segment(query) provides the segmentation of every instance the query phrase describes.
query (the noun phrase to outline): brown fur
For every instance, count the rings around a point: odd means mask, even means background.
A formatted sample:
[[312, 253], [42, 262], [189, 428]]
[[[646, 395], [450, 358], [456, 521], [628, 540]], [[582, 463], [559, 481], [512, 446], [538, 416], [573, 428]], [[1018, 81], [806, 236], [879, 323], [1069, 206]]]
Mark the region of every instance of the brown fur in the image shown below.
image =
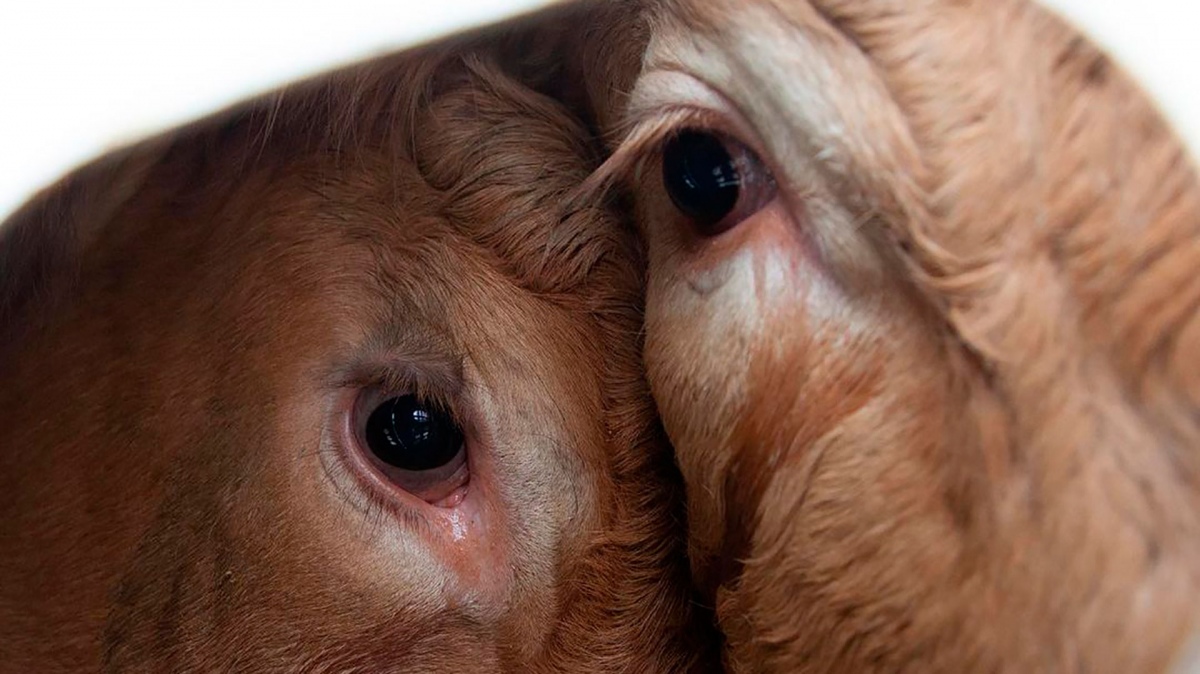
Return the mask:
[[[699, 0], [644, 3], [640, 19], [652, 38], [624, 119], [608, 127], [629, 137], [591, 186], [625, 172], [650, 246], [646, 356], [651, 384], [688, 485], [692, 562], [698, 585], [717, 605], [731, 671], [844, 672], [1149, 672], [1167, 669], [1194, 630], [1200, 584], [1200, 285], [1200, 188], [1191, 162], [1155, 110], [1117, 66], [1061, 21], [1023, 0]], [[653, 148], [680, 125], [716, 126], [758, 150], [780, 183], [779, 201], [716, 240], [698, 240], [663, 194]], [[712, 94], [698, 103], [665, 82]]]
[[[0, 669], [7, 671], [694, 671], [710, 663], [709, 620], [689, 602], [677, 473], [656, 422], [639, 364], [640, 253], [631, 233], [611, 210], [570, 207], [564, 197], [595, 165], [588, 132], [560, 105], [515, 80], [486, 50], [452, 45], [356, 67], [303, 85], [87, 166], [32, 202], [0, 231], [0, 382]], [[465, 414], [491, 472], [472, 476], [502, 496], [486, 540], [451, 540], [418, 510], [372, 501], [339, 463], [328, 414], [339, 390], [396, 380]]]

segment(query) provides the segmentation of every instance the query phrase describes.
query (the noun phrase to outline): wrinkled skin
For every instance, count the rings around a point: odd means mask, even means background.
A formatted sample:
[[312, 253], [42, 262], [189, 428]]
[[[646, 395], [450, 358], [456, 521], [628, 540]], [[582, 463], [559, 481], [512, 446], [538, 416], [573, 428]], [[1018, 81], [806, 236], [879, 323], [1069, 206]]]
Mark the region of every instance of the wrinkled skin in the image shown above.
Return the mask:
[[[462, 58], [437, 51], [353, 68], [99, 161], [42, 195], [5, 225], [0, 236], [0, 383], [0, 671], [703, 671], [714, 639], [689, 594], [676, 472], [641, 374], [639, 253], [631, 230], [610, 210], [566, 208], [563, 197], [596, 165], [583, 128], [560, 105], [516, 82], [484, 56]], [[410, 493], [365, 462], [355, 414], [362, 396], [415, 393], [453, 412], [466, 437], [466, 488]]]
[[[641, 19], [651, 35], [641, 66], [615, 81], [632, 94], [612, 100], [613, 133], [628, 133], [594, 183], [628, 177], [649, 251], [645, 357], [652, 389], [687, 483], [692, 569], [701, 592], [716, 606], [729, 670], [743, 672], [1156, 672], [1170, 668], [1195, 630], [1200, 579], [1200, 312], [1200, 187], [1189, 159], [1148, 101], [1103, 54], [1054, 17], [1020, 0], [697, 0], [646, 3]], [[662, 141], [683, 127], [717, 131], [747, 147], [765, 177], [741, 193], [750, 202], [725, 232], [710, 237], [670, 199], [661, 177]]]

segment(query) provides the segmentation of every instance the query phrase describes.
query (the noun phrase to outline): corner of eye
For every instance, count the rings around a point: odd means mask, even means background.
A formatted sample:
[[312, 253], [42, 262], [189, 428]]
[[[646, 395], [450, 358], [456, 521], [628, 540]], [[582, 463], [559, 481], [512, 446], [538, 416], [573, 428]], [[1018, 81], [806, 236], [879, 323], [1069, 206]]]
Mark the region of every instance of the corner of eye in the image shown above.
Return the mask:
[[629, 123], [630, 130], [622, 137], [617, 146], [605, 161], [593, 171], [571, 195], [573, 204], [604, 198], [612, 187], [624, 177], [637, 178], [650, 148], [668, 136], [679, 124], [678, 115], [666, 115], [660, 118]]

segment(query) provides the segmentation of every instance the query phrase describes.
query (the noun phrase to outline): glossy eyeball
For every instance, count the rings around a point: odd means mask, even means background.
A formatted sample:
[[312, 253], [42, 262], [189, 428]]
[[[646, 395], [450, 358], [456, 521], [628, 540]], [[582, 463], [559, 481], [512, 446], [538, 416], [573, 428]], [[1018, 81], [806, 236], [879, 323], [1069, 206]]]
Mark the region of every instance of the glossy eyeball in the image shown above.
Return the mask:
[[463, 433], [451, 417], [440, 409], [423, 404], [413, 394], [386, 399], [370, 413], [365, 424], [364, 438], [368, 448], [378, 460], [388, 465], [407, 471], [425, 471], [444, 467], [456, 458], [463, 446]]
[[662, 152], [662, 174], [664, 187], [673, 204], [689, 221], [701, 236], [716, 236], [732, 228], [766, 204], [775, 194], [774, 181], [754, 153], [736, 140], [703, 130], [685, 128], [665, 141]]

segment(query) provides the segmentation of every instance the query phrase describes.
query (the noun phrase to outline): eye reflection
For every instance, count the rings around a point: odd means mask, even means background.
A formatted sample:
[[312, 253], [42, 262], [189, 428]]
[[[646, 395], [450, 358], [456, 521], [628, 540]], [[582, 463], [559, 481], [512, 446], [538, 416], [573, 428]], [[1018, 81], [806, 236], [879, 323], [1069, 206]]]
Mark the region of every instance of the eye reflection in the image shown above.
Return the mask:
[[701, 129], [683, 129], [667, 139], [662, 148], [662, 178], [664, 188], [674, 205], [702, 237], [714, 237], [734, 227], [768, 203], [775, 193], [774, 181], [757, 156], [742, 144], [731, 138]]
[[369, 414], [364, 431], [365, 441], [372, 454], [385, 464], [408, 471], [425, 471], [443, 467], [451, 462], [462, 448], [463, 434], [450, 415], [440, 409], [427, 406], [411, 394], [386, 399]]
[[686, 130], [673, 137], [665, 144], [663, 154], [663, 179], [668, 195], [679, 210], [704, 228], [711, 228], [725, 218], [736, 206], [741, 186], [741, 177], [733, 160], [721, 141], [713, 135], [693, 130]]

